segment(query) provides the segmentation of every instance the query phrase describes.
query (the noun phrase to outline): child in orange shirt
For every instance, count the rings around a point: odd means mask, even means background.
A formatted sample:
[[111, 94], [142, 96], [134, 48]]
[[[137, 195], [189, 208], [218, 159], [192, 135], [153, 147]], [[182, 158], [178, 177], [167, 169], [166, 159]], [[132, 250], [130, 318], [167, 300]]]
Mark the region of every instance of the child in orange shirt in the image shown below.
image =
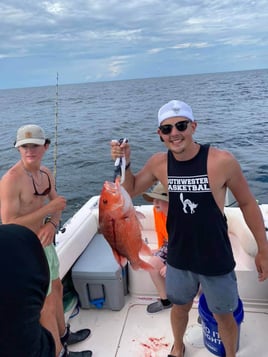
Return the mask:
[[147, 202], [152, 202], [154, 206], [153, 209], [154, 213], [155, 229], [157, 234], [158, 244], [158, 250], [154, 252], [154, 256], [150, 258], [149, 263], [156, 269], [152, 271], [150, 273], [153, 282], [156, 287], [160, 297], [161, 298], [157, 301], [148, 305], [147, 310], [148, 313], [155, 313], [172, 307], [172, 303], [167, 299], [165, 286], [166, 266], [167, 253], [168, 237], [166, 229], [166, 219], [168, 208], [168, 195], [163, 185], [159, 183], [155, 186], [151, 192], [147, 192], [143, 193], [143, 197]]

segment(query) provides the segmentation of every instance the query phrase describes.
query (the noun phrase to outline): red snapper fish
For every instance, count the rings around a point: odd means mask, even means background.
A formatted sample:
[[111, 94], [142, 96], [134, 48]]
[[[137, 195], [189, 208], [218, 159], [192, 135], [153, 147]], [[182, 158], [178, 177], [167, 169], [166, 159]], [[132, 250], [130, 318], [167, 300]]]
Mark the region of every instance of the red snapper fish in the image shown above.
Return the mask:
[[144, 261], [140, 258], [139, 253], [142, 253], [146, 255], [152, 255], [151, 248], [143, 241], [139, 221], [134, 207], [131, 198], [127, 192], [120, 184], [120, 179], [118, 178], [113, 182], [105, 181], [101, 193], [99, 201], [99, 229], [112, 248], [115, 258], [119, 264], [123, 267], [128, 259], [134, 271], [139, 269], [152, 270], [153, 268], [150, 264]]

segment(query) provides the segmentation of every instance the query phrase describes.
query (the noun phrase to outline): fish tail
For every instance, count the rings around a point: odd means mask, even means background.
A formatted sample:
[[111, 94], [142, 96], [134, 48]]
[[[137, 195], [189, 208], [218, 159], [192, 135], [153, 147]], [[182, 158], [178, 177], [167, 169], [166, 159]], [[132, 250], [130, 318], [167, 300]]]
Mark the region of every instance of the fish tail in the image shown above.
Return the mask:
[[149, 246], [143, 241], [142, 240], [142, 245], [140, 250], [140, 254], [143, 255], [151, 256], [152, 254], [152, 252]]
[[139, 261], [135, 263], [131, 263], [131, 265], [134, 271], [135, 270], [142, 269], [147, 271], [151, 271], [155, 269], [152, 265], [142, 260], [139, 260]]

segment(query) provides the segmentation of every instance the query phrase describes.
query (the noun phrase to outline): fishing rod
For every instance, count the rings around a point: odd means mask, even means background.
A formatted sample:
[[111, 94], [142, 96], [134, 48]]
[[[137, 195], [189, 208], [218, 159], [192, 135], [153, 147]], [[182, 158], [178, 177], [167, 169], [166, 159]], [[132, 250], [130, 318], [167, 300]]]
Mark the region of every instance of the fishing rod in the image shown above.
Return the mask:
[[[58, 72], [57, 71], [56, 84], [56, 92], [55, 111], [55, 121], [54, 128], [55, 126], [54, 133], [54, 166], [53, 173], [55, 184], [55, 191], [56, 189], [56, 183], [57, 169], [57, 165], [58, 147], [58, 97], [58, 77], [59, 79]], [[65, 231], [65, 227], [64, 229], [59, 229], [62, 233]], [[61, 226], [61, 221], [60, 219], [59, 226], [60, 228]]]
[[57, 78], [56, 85], [56, 92], [55, 111], [55, 119], [54, 128], [55, 126], [54, 133], [54, 167], [53, 172], [55, 183], [55, 190], [56, 188], [56, 184], [57, 168], [57, 164], [58, 146], [58, 73], [57, 71], [57, 75], [56, 80]]

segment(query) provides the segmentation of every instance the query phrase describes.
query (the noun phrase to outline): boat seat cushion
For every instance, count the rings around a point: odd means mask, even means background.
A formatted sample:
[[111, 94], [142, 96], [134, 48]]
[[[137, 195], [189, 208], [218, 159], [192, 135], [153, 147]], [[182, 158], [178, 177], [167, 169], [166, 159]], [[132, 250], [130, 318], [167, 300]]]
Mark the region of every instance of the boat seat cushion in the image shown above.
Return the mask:
[[225, 208], [225, 213], [227, 218], [228, 228], [228, 232], [239, 239], [239, 241], [242, 247], [247, 254], [252, 257], [255, 257], [257, 252], [257, 245], [252, 233], [248, 227], [245, 221], [242, 213], [240, 209], [238, 208]]

